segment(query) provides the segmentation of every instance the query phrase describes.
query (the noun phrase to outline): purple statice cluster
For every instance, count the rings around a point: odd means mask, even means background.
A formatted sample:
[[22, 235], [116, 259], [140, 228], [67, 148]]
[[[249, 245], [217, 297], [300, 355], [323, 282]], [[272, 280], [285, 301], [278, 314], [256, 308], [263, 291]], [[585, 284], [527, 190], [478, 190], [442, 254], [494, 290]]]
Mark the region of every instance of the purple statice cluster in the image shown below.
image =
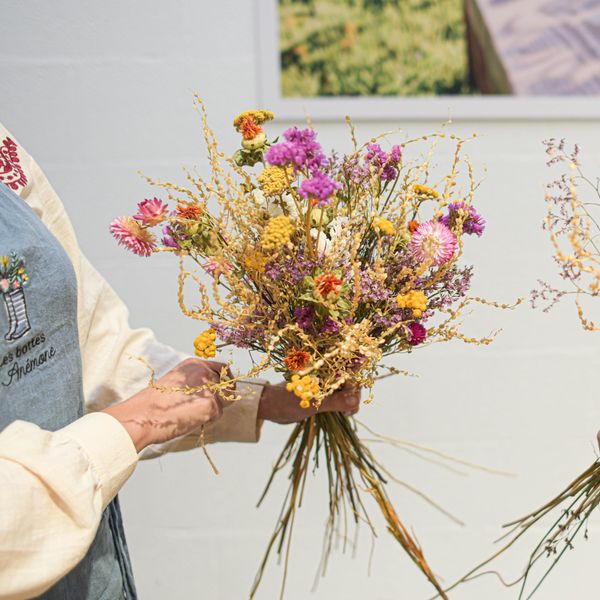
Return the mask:
[[[300, 305], [295, 308], [294, 317], [296, 323], [304, 332], [312, 334], [333, 335], [338, 333], [340, 329], [340, 324], [332, 318], [328, 316], [320, 320], [312, 305], [308, 304], [306, 305]], [[346, 322], [350, 324], [352, 321], [350, 317], [346, 317]]]
[[370, 270], [360, 269], [360, 281], [361, 301], [367, 303], [373, 303], [394, 300], [394, 295], [392, 291], [386, 288], [383, 284], [372, 277], [369, 271]]
[[[434, 286], [429, 288], [429, 298], [427, 315], [431, 311], [442, 308], [446, 308], [465, 296], [470, 288], [473, 271], [473, 267], [469, 266], [461, 269], [455, 267], [447, 271]], [[418, 287], [420, 282], [416, 282]]]
[[480, 237], [485, 230], [486, 222], [477, 212], [473, 206], [462, 201], [459, 201], [448, 204], [448, 213], [440, 218], [440, 222], [450, 228], [459, 211], [465, 212], [467, 216], [463, 224], [463, 232], [467, 234], [474, 234]]
[[162, 237], [161, 241], [164, 246], [177, 249], [180, 247], [176, 240], [180, 240], [183, 241], [186, 237], [182, 227], [177, 224], [171, 224], [165, 226], [162, 230], [163, 237]]
[[315, 319], [315, 313], [314, 308], [310, 305], [301, 305], [296, 307], [294, 312], [294, 316], [296, 324], [303, 330], [307, 332], [312, 330], [313, 323]]
[[287, 257], [282, 260], [278, 258], [268, 263], [265, 267], [265, 275], [273, 281], [279, 281], [284, 275], [292, 284], [297, 285], [308, 275], [312, 275], [314, 271], [319, 264], [317, 260], [308, 259], [303, 256], [304, 252], [303, 247], [300, 247], [296, 257]]
[[317, 171], [311, 178], [304, 179], [300, 185], [298, 191], [299, 195], [305, 199], [311, 199], [316, 206], [325, 206], [339, 188], [339, 183], [321, 171]]
[[294, 127], [285, 131], [283, 134], [285, 141], [271, 146], [265, 156], [266, 162], [271, 165], [284, 167], [289, 165], [293, 165], [298, 170], [306, 168], [312, 173], [316, 171], [326, 163], [326, 158], [321, 146], [316, 140], [317, 134], [314, 130], [309, 128], [301, 129]]
[[300, 183], [299, 193], [303, 198], [312, 200], [315, 205], [323, 206], [327, 204], [331, 198], [339, 188], [339, 183], [325, 172], [332, 167], [327, 160], [321, 146], [316, 139], [317, 133], [311, 128], [301, 129], [294, 127], [285, 131], [283, 135], [285, 141], [274, 145], [266, 152], [265, 159], [268, 164], [282, 167], [293, 166], [296, 171], [305, 171], [311, 175]]
[[381, 181], [388, 181], [395, 180], [398, 174], [397, 167], [402, 155], [402, 149], [400, 145], [393, 145], [390, 153], [385, 152], [378, 144], [372, 143], [367, 146], [367, 153], [365, 157], [366, 163], [377, 170], [380, 174]]

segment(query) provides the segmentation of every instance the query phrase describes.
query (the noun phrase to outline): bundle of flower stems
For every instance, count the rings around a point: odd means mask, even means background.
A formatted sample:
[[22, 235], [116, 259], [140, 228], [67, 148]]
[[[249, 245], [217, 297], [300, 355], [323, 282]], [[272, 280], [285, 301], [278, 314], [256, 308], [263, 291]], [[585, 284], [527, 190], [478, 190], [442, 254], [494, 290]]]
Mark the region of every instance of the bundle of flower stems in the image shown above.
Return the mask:
[[[136, 215], [115, 219], [110, 228], [118, 241], [142, 257], [157, 251], [173, 252], [180, 260], [178, 300], [183, 314], [209, 326], [194, 340], [197, 355], [209, 359], [229, 345], [260, 354], [251, 370], [218, 385], [231, 387], [240, 378], [254, 377], [270, 368], [282, 375], [302, 408], [318, 408], [326, 397], [345, 386], [368, 389], [367, 403], [372, 400], [375, 381], [401, 369], [383, 363], [386, 357], [454, 339], [473, 345], [490, 343], [494, 334], [476, 340], [460, 332], [460, 316], [471, 302], [493, 304], [467, 295], [474, 269], [461, 263], [465, 237], [481, 237], [486, 224], [473, 205], [477, 184], [463, 147], [473, 138], [461, 139], [442, 131], [398, 144], [388, 143], [387, 133], [360, 145], [349, 122], [351, 146], [346, 153], [325, 153], [312, 126], [288, 128], [277, 142], [270, 142], [264, 128], [274, 115], [268, 110], [243, 111], [233, 122], [243, 141], [232, 158], [219, 151], [202, 102], [198, 99], [211, 174], [205, 178], [187, 172], [189, 187], [148, 179], [150, 183], [163, 189], [166, 197], [140, 201]], [[386, 475], [356, 431], [354, 420], [343, 415], [318, 412], [296, 425], [276, 464], [271, 479], [285, 467], [290, 471], [289, 491], [255, 583], [253, 595], [273, 547], [288, 559], [295, 515], [301, 503], [309, 472], [319, 467], [326, 472], [329, 491], [329, 515], [324, 552], [329, 553], [341, 519], [365, 523], [376, 530], [365, 503], [367, 496], [375, 500], [391, 534], [440, 594], [444, 593], [419, 544], [399, 517], [386, 491]], [[432, 161], [439, 144], [451, 144], [451, 162], [444, 174], [434, 179]], [[195, 306], [188, 306], [187, 299], [190, 287], [195, 295]]]

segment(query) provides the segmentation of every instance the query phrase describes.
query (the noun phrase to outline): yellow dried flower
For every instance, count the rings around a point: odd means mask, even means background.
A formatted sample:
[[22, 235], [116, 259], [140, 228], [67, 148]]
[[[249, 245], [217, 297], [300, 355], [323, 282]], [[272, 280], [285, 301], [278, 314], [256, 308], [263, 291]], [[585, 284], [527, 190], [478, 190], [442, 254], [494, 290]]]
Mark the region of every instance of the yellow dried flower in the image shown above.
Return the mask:
[[259, 252], [255, 251], [248, 254], [244, 260], [244, 264], [247, 269], [261, 273], [264, 271], [267, 260], [267, 257]]
[[391, 221], [382, 217], [375, 217], [373, 221], [373, 228], [378, 231], [387, 236], [391, 236], [395, 234], [395, 228]]
[[406, 309], [412, 309], [413, 315], [416, 318], [420, 318], [427, 307], [427, 298], [423, 292], [419, 290], [411, 290], [405, 294], [401, 294], [397, 296], [396, 300], [399, 308]]
[[6, 267], [9, 263], [9, 257], [5, 255], [1, 257], [0, 258], [0, 263], [4, 266]]
[[194, 341], [195, 352], [197, 356], [207, 359], [216, 356], [216, 333], [214, 329], [210, 328], [198, 335]]
[[414, 193], [418, 195], [422, 195], [434, 198], [439, 198], [439, 193], [434, 189], [421, 184], [414, 184], [413, 189]]
[[288, 181], [291, 177], [292, 173], [292, 169], [287, 169], [277, 166], [272, 166], [264, 169], [257, 178], [261, 189], [266, 196], [280, 195], [288, 189]]
[[286, 389], [300, 398], [300, 406], [303, 408], [309, 408], [311, 404], [311, 400], [313, 400], [319, 392], [319, 382], [317, 378], [307, 375], [301, 376], [298, 374], [293, 374], [291, 381], [286, 384]]
[[244, 120], [249, 119], [253, 120], [257, 124], [259, 125], [263, 123], [274, 119], [274, 113], [268, 110], [264, 109], [258, 110], [248, 110], [243, 112], [236, 116], [233, 122], [234, 127], [238, 128]]
[[280, 215], [269, 220], [262, 234], [261, 243], [263, 249], [269, 251], [277, 250], [288, 243], [294, 230], [294, 226], [288, 216]]

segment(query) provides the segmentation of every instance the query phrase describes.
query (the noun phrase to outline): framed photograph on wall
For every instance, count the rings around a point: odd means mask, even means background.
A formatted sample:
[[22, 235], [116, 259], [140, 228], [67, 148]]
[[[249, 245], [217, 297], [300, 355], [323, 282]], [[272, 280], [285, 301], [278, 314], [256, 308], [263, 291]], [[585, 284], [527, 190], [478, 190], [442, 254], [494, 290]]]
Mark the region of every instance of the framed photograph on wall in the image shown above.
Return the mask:
[[346, 113], [357, 119], [470, 119], [595, 119], [600, 117], [600, 1], [578, 0], [383, 0], [257, 0], [260, 101], [286, 120], [308, 115], [317, 120], [338, 119]]

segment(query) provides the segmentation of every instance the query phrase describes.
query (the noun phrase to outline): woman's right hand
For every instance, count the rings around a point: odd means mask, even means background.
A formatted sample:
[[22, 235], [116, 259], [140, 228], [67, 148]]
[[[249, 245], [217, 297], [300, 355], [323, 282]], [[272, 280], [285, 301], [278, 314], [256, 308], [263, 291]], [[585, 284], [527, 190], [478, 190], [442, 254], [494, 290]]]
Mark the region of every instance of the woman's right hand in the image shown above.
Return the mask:
[[217, 392], [206, 389], [189, 395], [181, 391], [167, 391], [171, 388], [197, 387], [220, 382], [220, 373], [224, 365], [220, 363], [189, 358], [183, 361], [157, 381], [155, 385], [166, 389], [162, 391], [153, 387], [148, 387], [127, 400], [111, 406], [103, 411], [120, 421], [131, 437], [138, 453], [150, 444], [161, 443], [197, 430], [204, 425], [219, 418], [222, 414], [223, 409], [232, 403]]

